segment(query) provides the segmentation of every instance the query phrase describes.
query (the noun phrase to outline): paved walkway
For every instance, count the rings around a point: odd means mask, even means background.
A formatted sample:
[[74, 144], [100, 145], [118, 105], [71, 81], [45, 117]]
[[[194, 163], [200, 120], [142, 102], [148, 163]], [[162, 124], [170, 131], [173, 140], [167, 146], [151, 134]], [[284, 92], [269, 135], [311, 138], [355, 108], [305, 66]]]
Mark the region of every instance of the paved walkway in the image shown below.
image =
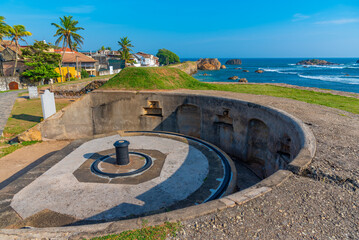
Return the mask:
[[18, 97], [19, 91], [14, 91], [12, 92], [8, 92], [0, 93], [0, 136], [2, 136], [2, 133], [6, 124], [7, 120], [10, 115], [12, 108], [17, 97]]

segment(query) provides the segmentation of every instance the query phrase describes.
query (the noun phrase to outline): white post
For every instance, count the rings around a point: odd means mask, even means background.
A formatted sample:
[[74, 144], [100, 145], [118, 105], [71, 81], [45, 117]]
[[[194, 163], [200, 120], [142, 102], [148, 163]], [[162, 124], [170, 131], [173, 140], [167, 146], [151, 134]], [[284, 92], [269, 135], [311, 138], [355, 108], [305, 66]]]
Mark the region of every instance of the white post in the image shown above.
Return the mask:
[[113, 66], [109, 66], [110, 74], [114, 74], [113, 70]]
[[45, 90], [44, 94], [41, 95], [41, 102], [42, 106], [43, 118], [45, 119], [51, 116], [56, 113], [56, 109], [55, 102], [54, 93], [50, 92], [49, 90]]

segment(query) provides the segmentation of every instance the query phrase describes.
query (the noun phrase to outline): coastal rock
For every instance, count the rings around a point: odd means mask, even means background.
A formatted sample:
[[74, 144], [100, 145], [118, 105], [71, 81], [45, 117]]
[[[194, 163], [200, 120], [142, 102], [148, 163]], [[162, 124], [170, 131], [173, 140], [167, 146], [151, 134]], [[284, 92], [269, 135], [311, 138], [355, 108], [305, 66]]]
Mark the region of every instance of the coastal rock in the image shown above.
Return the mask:
[[234, 69], [240, 70], [243, 68], [239, 67], [237, 68]]
[[199, 70], [219, 70], [221, 68], [221, 64], [218, 60], [217, 58], [208, 58], [204, 59], [199, 59], [197, 62], [197, 66]]
[[240, 78], [237, 76], [231, 76], [233, 77], [229, 77], [228, 80], [236, 80]]
[[241, 72], [249, 72], [249, 70], [244, 70]]
[[239, 59], [229, 59], [231, 60], [227, 60], [225, 64], [226, 65], [241, 65], [242, 63], [243, 62]]
[[254, 71], [257, 73], [263, 73], [265, 71], [259, 69], [259, 70]]
[[248, 80], [245, 78], [241, 78], [238, 82], [244, 83], [248, 83]]
[[226, 69], [226, 67], [227, 66], [223, 65], [222, 64], [221, 69]]
[[206, 73], [204, 73], [203, 76], [208, 76], [208, 74]]
[[303, 60], [295, 64], [298, 65], [338, 65], [338, 64], [326, 61], [326, 60], [313, 59], [309, 59], [307, 60]]

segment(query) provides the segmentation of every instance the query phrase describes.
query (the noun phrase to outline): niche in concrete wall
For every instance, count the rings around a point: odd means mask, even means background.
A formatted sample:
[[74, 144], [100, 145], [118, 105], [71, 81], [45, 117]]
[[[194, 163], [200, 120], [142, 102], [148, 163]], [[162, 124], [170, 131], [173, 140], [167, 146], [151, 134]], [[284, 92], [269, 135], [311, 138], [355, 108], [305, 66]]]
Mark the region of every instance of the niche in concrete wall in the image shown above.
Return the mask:
[[93, 130], [93, 134], [100, 134], [110, 132], [116, 130], [115, 125], [113, 121], [114, 118], [113, 113], [113, 103], [109, 103], [107, 104], [103, 104], [92, 108], [92, 112]]
[[179, 106], [176, 111], [176, 119], [178, 131], [179, 133], [187, 135], [196, 137], [200, 137], [201, 127], [201, 110], [198, 106], [190, 104], [185, 104], [180, 106]]
[[267, 157], [270, 156], [268, 147], [269, 135], [269, 129], [265, 123], [260, 120], [256, 119], [251, 119], [248, 124], [247, 141], [247, 157], [246, 162], [252, 170], [256, 173], [258, 177], [264, 178], [268, 176], [268, 170], [270, 173], [270, 169], [266, 169], [267, 164], [265, 163], [271, 160]]
[[224, 109], [223, 114], [220, 114], [216, 116], [216, 120], [214, 123], [216, 140], [215, 141], [217, 146], [224, 151], [229, 154], [232, 154], [233, 149], [232, 145], [234, 144], [233, 133], [233, 120], [229, 115], [229, 109]]

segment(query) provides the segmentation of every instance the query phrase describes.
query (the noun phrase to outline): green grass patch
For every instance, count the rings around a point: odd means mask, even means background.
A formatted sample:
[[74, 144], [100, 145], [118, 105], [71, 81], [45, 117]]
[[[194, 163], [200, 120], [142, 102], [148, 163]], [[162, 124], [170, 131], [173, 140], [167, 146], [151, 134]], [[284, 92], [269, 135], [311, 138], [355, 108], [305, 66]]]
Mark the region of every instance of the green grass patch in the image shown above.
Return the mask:
[[119, 234], [114, 234], [101, 237], [94, 238], [91, 240], [165, 240], [168, 236], [172, 236], [175, 237], [177, 232], [180, 228], [181, 227], [180, 223], [170, 223], [166, 222], [166, 223], [162, 225], [149, 227], [145, 226], [143, 228], [135, 230], [131, 230], [123, 232]]
[[237, 84], [213, 84], [201, 82], [191, 76], [176, 68], [164, 67], [159, 67], [157, 68], [126, 68], [101, 87], [104, 89], [129, 89], [134, 90], [149, 89], [153, 90], [158, 89], [180, 89], [203, 90], [209, 90], [226, 91], [259, 95], [265, 95], [292, 99], [305, 102], [339, 109], [357, 114], [359, 114], [359, 99], [354, 98], [307, 90], [303, 90], [271, 85]]
[[16, 90], [12, 90], [0, 91], [0, 93], [13, 92], [22, 90], [20, 89]]
[[[3, 134], [6, 138], [10, 138], [15, 136], [21, 133], [34, 126], [42, 120], [42, 114], [41, 99], [18, 99], [15, 103], [12, 110], [11, 114], [7, 121], [6, 125], [4, 129]], [[63, 108], [71, 102], [68, 100], [58, 99], [60, 100], [56, 100], [56, 107], [57, 111]]]
[[21, 147], [32, 145], [37, 143], [40, 141], [25, 141], [21, 143], [18, 143], [13, 145], [7, 144], [8, 143], [2, 141], [1, 143], [0, 141], [0, 158], [5, 156], [17, 150], [18, 149], [23, 148]]
[[[37, 143], [37, 141], [23, 142], [19, 144], [9, 145], [8, 141], [13, 138], [17, 135], [25, 131], [34, 126], [38, 123], [42, 121], [42, 114], [41, 99], [28, 99], [20, 98], [22, 99], [17, 99], [14, 105], [10, 116], [7, 121], [6, 125], [3, 132], [3, 137], [0, 138], [0, 158], [13, 152], [21, 147], [31, 145]], [[56, 107], [57, 111], [63, 108], [69, 104], [72, 100], [64, 99], [56, 99]]]

